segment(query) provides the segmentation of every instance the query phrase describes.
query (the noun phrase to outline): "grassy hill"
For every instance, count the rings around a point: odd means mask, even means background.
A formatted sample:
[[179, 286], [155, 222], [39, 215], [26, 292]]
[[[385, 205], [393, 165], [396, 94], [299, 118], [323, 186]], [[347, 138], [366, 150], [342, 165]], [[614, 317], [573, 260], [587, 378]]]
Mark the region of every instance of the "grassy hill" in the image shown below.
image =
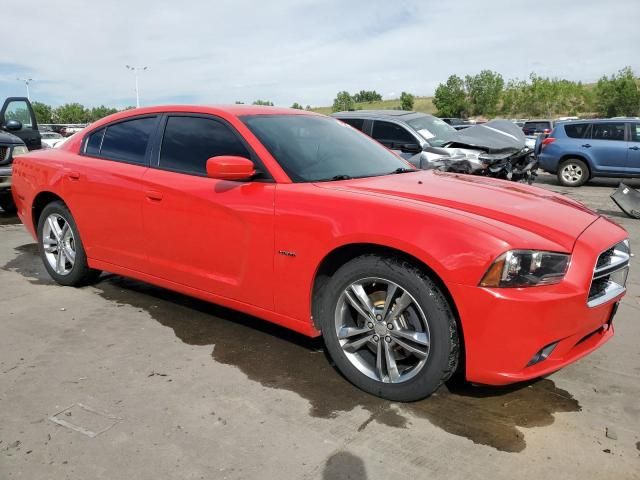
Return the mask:
[[[365, 110], [390, 109], [401, 109], [401, 104], [400, 99], [392, 99], [388, 100], [385, 100], [373, 102], [355, 103], [355, 108]], [[432, 101], [432, 97], [416, 97], [415, 100], [413, 110], [415, 111], [433, 114], [435, 113], [436, 109]], [[332, 113], [332, 109], [329, 105], [328, 107], [321, 107], [313, 108], [312, 111], [328, 115]]]

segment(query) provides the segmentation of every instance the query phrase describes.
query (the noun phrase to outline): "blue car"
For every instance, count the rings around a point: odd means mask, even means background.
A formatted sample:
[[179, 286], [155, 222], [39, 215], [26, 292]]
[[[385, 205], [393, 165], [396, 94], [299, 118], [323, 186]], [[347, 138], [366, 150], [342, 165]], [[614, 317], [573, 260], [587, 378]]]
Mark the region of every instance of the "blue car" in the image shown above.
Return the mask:
[[559, 182], [565, 186], [577, 187], [594, 177], [640, 177], [640, 119], [604, 119], [600, 120], [584, 120], [559, 123], [547, 137], [540, 136], [535, 146], [540, 169], [556, 174]]

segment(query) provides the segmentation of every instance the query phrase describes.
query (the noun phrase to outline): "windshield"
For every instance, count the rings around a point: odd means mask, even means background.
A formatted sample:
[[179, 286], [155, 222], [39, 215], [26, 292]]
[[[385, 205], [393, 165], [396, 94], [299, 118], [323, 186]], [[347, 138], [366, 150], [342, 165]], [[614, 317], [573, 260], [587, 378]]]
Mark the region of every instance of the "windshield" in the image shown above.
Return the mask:
[[280, 164], [290, 178], [295, 182], [307, 182], [337, 180], [385, 175], [411, 169], [410, 165], [370, 138], [346, 124], [335, 119], [322, 116], [300, 115], [255, 115], [240, 118]]
[[424, 139], [428, 141], [431, 146], [440, 147], [449, 142], [453, 141], [457, 131], [444, 121], [438, 118], [424, 115], [426, 116], [413, 119], [406, 122], [421, 135]]

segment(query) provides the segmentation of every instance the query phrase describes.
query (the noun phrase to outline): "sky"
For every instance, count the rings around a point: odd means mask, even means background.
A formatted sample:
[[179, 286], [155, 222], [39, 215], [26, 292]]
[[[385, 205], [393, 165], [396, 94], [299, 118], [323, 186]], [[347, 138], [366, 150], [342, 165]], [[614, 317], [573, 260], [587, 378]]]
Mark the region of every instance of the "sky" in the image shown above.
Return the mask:
[[125, 65], [148, 66], [139, 78], [141, 105], [188, 103], [220, 104], [265, 99], [287, 107], [294, 102], [315, 106], [329, 106], [338, 91], [378, 90], [385, 98], [397, 98], [402, 90], [418, 95], [429, 95], [452, 74], [464, 76], [487, 68], [501, 73], [505, 79], [527, 77], [529, 73], [591, 82], [629, 65], [640, 76], [640, 0], [454, 0], [315, 0], [233, 0], [97, 0], [15, 1], [2, 8], [3, 45], [0, 57], [0, 98], [25, 94], [25, 85], [16, 78], [32, 78], [31, 99], [55, 105], [72, 102], [119, 107], [135, 104], [134, 74]]

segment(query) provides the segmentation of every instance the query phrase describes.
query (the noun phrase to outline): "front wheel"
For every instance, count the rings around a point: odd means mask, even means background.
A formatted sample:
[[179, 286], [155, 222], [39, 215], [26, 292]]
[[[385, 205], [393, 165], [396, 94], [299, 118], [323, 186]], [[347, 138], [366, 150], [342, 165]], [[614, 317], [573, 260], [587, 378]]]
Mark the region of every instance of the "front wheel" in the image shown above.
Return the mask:
[[99, 277], [100, 271], [89, 268], [83, 245], [76, 225], [71, 213], [64, 203], [57, 201], [49, 204], [44, 208], [38, 222], [38, 240], [39, 250], [45, 267], [49, 274], [57, 283], [67, 286], [82, 286], [93, 282]]
[[331, 278], [320, 301], [319, 320], [327, 349], [337, 367], [346, 378], [363, 390], [380, 397], [396, 401], [414, 401], [427, 397], [439, 388], [454, 372], [458, 364], [459, 341], [456, 323], [449, 304], [438, 286], [421, 270], [402, 260], [374, 255], [365, 255], [352, 260], [340, 268]]

